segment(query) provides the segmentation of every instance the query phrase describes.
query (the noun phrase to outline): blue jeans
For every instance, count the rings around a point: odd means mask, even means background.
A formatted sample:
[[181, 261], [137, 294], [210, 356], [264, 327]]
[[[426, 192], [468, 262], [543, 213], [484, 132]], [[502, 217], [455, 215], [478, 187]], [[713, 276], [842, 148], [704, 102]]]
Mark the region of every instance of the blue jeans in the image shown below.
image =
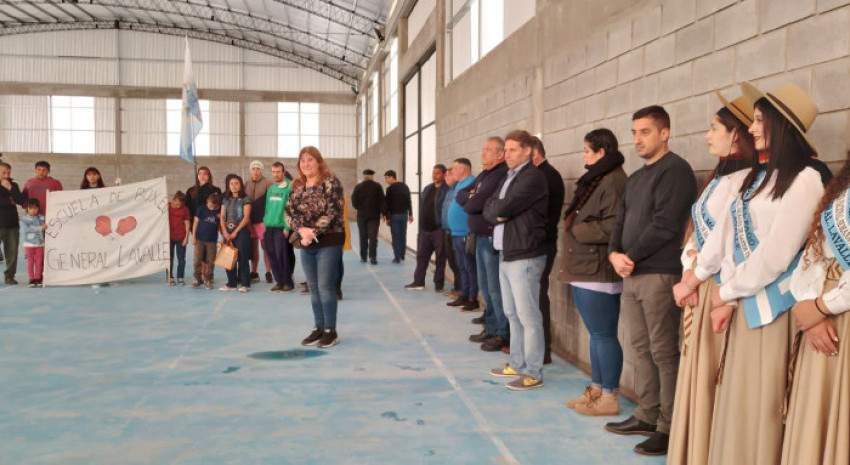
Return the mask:
[[311, 304], [314, 316], [314, 324], [316, 328], [335, 330], [337, 315], [337, 287], [339, 283], [340, 263], [342, 255], [342, 244], [315, 249], [301, 248], [301, 261], [303, 270], [306, 276], [311, 299]]
[[178, 240], [170, 240], [170, 252], [169, 275], [175, 277], [173, 273], [173, 265], [175, 254], [177, 257], [177, 273], [176, 278], [183, 279], [185, 270], [186, 260], [185, 261], [187, 247], [183, 245], [183, 239]]
[[238, 249], [237, 266], [232, 269], [226, 271], [227, 277], [227, 287], [237, 287], [237, 276], [241, 281], [241, 286], [247, 287], [251, 287], [250, 278], [250, 266], [249, 262], [252, 254], [252, 250], [250, 234], [247, 228], [244, 228], [237, 233], [236, 237], [232, 240], [233, 246]]
[[474, 257], [469, 256], [465, 251], [465, 246], [466, 236], [452, 236], [452, 243], [455, 253], [461, 282], [461, 296], [471, 299], [476, 299], [478, 294], [476, 262]]
[[502, 301], [499, 273], [499, 254], [493, 247], [491, 237], [478, 236], [476, 240], [476, 250], [477, 282], [485, 303], [485, 310], [484, 315], [487, 333], [500, 336], [509, 339], [509, 324], [504, 312]]
[[542, 322], [542, 315], [539, 309], [539, 283], [546, 260], [546, 255], [531, 258], [507, 261], [500, 256], [499, 268], [500, 282], [504, 311], [510, 326], [510, 354], [509, 365], [518, 372], [536, 379], [542, 379], [542, 372], [544, 352], [544, 336]]
[[408, 221], [408, 213], [394, 213], [390, 215], [390, 224], [394, 259], [398, 259], [400, 260], [404, 258], [406, 249], [406, 236]]
[[572, 286], [573, 300], [590, 335], [590, 343], [591, 375], [593, 383], [605, 389], [618, 390], [623, 364], [623, 354], [617, 333], [621, 294], [611, 294], [584, 289]]

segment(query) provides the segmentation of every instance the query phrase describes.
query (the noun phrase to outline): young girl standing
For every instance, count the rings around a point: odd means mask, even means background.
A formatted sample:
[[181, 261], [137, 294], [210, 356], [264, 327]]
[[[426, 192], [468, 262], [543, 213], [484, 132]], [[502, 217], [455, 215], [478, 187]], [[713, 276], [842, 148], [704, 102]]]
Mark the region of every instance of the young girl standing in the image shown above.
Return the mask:
[[716, 392], [708, 457], [710, 464], [776, 464], [780, 460], [783, 433], [782, 410], [786, 385], [792, 322], [787, 311], [795, 303], [788, 289], [790, 274], [798, 262], [809, 226], [799, 218], [812, 218], [823, 191], [821, 176], [811, 161], [817, 153], [805, 135], [817, 115], [817, 107], [803, 90], [791, 83], [765, 94], [747, 81], [742, 86], [743, 94], [755, 105], [754, 121], [750, 129], [762, 163], [748, 174], [726, 217], [721, 220], [697, 257], [697, 264], [693, 276], [685, 277], [683, 283], [692, 289], [721, 269], [724, 262], [734, 267], [711, 294], [711, 320], [715, 332], [728, 332], [726, 353], [720, 367], [722, 380]]
[[222, 203], [220, 220], [223, 242], [231, 242], [238, 250], [237, 266], [231, 270], [227, 270], [227, 284], [219, 289], [223, 291], [231, 291], [236, 289], [238, 276], [241, 280], [241, 285], [237, 290], [244, 293], [249, 291], [251, 286], [250, 277], [249, 261], [252, 254], [249, 230], [250, 224], [251, 202], [245, 193], [243, 179], [235, 174], [228, 174], [225, 183], [227, 192]]
[[[713, 279], [707, 279], [696, 291], [680, 283], [674, 287], [674, 296], [679, 306], [685, 306], [683, 318], [684, 336], [677, 383], [667, 464], [703, 464], [707, 461], [715, 391], [715, 378], [723, 344], [723, 337], [713, 332], [710, 318], [711, 302], [709, 297], [717, 286], [718, 275]], [[705, 137], [709, 154], [719, 159], [691, 212], [692, 233], [685, 245], [681, 258], [685, 274], [692, 274], [697, 255], [721, 218], [729, 216], [729, 206], [736, 196], [754, 160], [754, 140], [748, 129], [753, 121], [754, 107], [743, 95], [729, 103], [718, 91], [719, 98], [724, 105], [714, 116]], [[700, 305], [693, 305], [696, 298]]]
[[[177, 191], [169, 205], [170, 252], [169, 275], [169, 285], [185, 285], [184, 277], [185, 269], [185, 258], [191, 223], [191, 217], [188, 209], [185, 204], [186, 200], [185, 194], [181, 191]], [[176, 284], [173, 280], [173, 262], [176, 254], [178, 262]]]
[[850, 463], [850, 444], [847, 439], [850, 434], [850, 363], [846, 341], [850, 340], [850, 286], [848, 286], [850, 262], [849, 248], [850, 232], [848, 225], [850, 218], [850, 152], [847, 160], [835, 178], [827, 187], [811, 226], [807, 250], [791, 278], [791, 292], [798, 301], [791, 311], [799, 331], [793, 342], [798, 349], [788, 407], [781, 463], [787, 465], [808, 463], [839, 464]]
[[29, 282], [29, 287], [36, 287], [42, 285], [43, 278], [42, 277], [44, 257], [44, 249], [45, 239], [44, 232], [47, 228], [44, 216], [39, 214], [40, 206], [38, 199], [28, 199], [26, 203], [26, 209], [27, 213], [21, 220], [21, 229], [22, 241], [25, 252]]

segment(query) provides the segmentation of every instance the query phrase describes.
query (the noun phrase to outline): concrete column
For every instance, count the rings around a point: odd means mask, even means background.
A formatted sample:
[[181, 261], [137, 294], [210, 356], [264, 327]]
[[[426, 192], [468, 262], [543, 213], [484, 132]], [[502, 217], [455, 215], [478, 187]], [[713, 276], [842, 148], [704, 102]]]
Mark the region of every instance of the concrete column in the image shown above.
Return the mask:
[[114, 98], [114, 127], [115, 131], [114, 135], [115, 151], [115, 158], [114, 156], [115, 163], [116, 177], [121, 178], [122, 148], [122, 129], [121, 106], [122, 99], [119, 95]]

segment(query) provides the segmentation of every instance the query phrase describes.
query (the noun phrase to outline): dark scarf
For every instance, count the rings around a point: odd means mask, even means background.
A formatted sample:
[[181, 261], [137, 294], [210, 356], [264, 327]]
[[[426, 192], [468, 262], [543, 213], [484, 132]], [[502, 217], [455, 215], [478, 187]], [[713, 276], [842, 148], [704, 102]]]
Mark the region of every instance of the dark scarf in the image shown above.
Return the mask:
[[572, 201], [565, 212], [564, 218], [568, 218], [572, 213], [582, 208], [590, 196], [601, 181], [607, 174], [624, 164], [624, 156], [618, 151], [611, 153], [606, 153], [602, 158], [592, 165], [585, 165], [587, 171], [578, 179]]
[[719, 160], [715, 170], [716, 176], [723, 176], [745, 169], [752, 167], [752, 162], [743, 157], [737, 152], [724, 157]]

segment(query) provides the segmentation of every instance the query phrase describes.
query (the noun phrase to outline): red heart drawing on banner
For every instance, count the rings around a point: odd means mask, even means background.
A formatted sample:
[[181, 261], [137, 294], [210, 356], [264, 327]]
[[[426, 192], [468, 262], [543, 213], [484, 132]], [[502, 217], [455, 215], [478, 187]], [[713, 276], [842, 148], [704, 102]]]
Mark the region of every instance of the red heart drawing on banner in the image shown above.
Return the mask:
[[109, 217], [101, 215], [96, 218], [95, 228], [96, 232], [97, 232], [103, 236], [108, 236], [111, 232], [111, 221]]
[[137, 225], [137, 221], [134, 216], [129, 216], [119, 220], [117, 226], [116, 233], [122, 236], [130, 232], [135, 229]]

